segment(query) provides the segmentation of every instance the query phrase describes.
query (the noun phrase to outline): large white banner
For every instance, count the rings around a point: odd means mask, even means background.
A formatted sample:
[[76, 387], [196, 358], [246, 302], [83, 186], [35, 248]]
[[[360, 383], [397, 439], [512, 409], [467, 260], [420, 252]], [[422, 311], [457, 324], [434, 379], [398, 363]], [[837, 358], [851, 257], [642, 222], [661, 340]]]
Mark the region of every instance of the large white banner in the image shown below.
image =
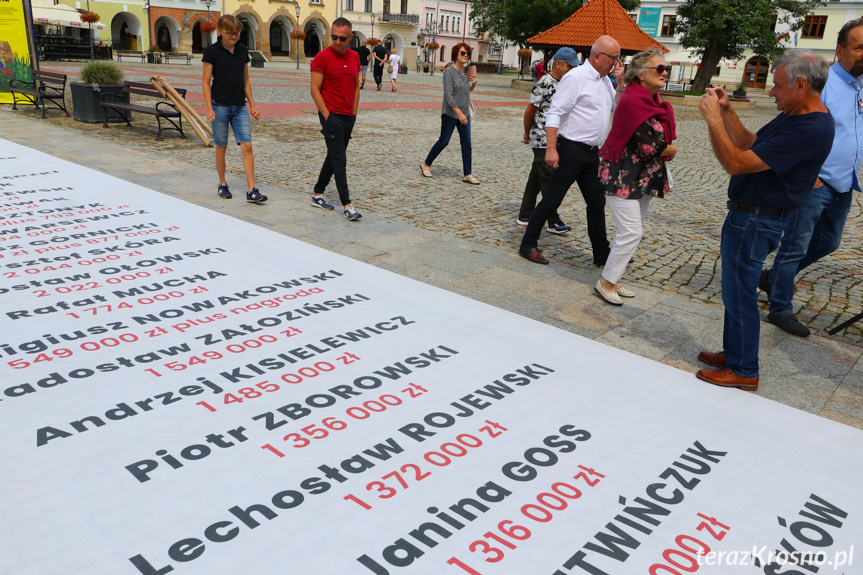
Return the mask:
[[678, 370], [449, 293], [11, 143], [0, 141], [0, 483], [0, 572], [4, 575], [218, 575], [353, 574], [502, 575], [748, 573], [785, 574], [861, 573], [863, 521], [863, 432], [742, 392], [712, 387]]

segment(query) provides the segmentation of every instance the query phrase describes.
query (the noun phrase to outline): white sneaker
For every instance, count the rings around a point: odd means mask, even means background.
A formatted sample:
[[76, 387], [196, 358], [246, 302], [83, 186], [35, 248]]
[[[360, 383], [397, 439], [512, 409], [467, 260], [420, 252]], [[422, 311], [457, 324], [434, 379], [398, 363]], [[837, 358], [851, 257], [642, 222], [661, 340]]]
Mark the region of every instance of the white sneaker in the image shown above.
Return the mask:
[[344, 207], [344, 214], [346, 218], [350, 221], [354, 221], [359, 219], [362, 217], [360, 213], [355, 210], [351, 204]]

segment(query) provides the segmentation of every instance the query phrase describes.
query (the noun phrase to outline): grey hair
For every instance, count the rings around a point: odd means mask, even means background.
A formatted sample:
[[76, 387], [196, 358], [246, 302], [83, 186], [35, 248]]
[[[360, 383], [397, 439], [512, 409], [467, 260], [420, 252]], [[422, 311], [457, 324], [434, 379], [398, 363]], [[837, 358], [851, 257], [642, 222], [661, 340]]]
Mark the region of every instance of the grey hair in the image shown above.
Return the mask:
[[784, 67], [786, 79], [790, 85], [794, 83], [801, 78], [806, 80], [811, 90], [820, 93], [825, 86], [829, 73], [829, 64], [822, 58], [807, 50], [788, 51], [774, 62], [770, 71], [774, 72]]
[[623, 79], [625, 84], [629, 84], [635, 82], [640, 83], [639, 75], [646, 73], [649, 68], [649, 63], [652, 58], [656, 56], [660, 56], [664, 57], [664, 53], [662, 49], [656, 46], [654, 46], [638, 53], [631, 58], [624, 73]]

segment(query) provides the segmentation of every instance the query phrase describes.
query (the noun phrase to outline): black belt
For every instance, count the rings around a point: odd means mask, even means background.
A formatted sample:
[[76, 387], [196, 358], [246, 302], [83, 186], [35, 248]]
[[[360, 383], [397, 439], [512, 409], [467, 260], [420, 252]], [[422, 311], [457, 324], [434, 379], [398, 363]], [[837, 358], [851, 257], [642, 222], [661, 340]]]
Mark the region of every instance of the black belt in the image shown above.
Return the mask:
[[571, 142], [589, 151], [593, 152], [597, 150], [599, 146], [592, 146], [585, 143], [576, 141]]
[[593, 152], [597, 150], [599, 146], [592, 146], [582, 142], [567, 139], [561, 136], [559, 138], [571, 143], [579, 146], [589, 151]]
[[764, 215], [774, 217], [783, 217], [790, 213], [791, 208], [762, 207], [751, 204], [744, 203], [733, 201], [727, 201], [727, 209], [731, 211], [739, 211], [748, 213]]

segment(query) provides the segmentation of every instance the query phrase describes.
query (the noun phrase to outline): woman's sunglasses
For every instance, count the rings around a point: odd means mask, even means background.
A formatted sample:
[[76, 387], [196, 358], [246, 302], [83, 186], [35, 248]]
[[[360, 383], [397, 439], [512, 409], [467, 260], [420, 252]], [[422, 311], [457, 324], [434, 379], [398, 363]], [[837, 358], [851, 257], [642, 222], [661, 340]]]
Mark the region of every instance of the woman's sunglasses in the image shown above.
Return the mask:
[[470, 53], [466, 51], [462, 50], [459, 53], [459, 55], [463, 56], [466, 55], [470, 55]]
[[655, 69], [658, 74], [662, 74], [666, 72], [670, 73], [672, 69], [672, 66], [668, 65], [660, 65], [656, 66], [650, 66], [647, 68], [654, 69]]

